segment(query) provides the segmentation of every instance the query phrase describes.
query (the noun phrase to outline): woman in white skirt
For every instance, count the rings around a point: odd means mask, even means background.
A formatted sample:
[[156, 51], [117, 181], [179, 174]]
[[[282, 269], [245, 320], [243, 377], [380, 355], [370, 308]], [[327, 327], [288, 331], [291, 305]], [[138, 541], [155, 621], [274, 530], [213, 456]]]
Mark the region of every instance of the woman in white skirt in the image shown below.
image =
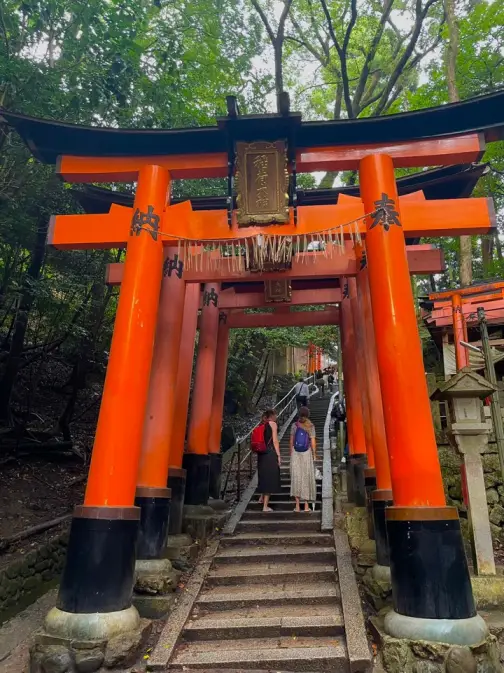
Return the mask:
[[304, 512], [310, 512], [309, 503], [316, 501], [316, 482], [315, 478], [316, 442], [315, 429], [309, 418], [309, 410], [306, 406], [299, 409], [298, 421], [291, 426], [290, 441], [291, 494], [296, 500], [295, 512], [300, 512], [300, 502], [304, 500]]

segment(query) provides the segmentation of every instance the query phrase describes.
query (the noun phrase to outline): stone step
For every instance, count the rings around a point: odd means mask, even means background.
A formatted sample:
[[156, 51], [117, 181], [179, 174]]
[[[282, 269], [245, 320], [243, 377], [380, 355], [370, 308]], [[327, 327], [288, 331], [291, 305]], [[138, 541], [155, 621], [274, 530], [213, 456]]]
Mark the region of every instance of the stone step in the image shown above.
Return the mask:
[[299, 563], [309, 563], [314, 566], [314, 573], [318, 565], [335, 564], [336, 560], [334, 547], [329, 544], [323, 546], [297, 545], [277, 545], [271, 544], [266, 546], [256, 547], [247, 546], [222, 548], [222, 544], [214, 559], [213, 568], [219, 568], [225, 565], [237, 564], [241, 565], [256, 562], [279, 563], [283, 564], [292, 562]]
[[200, 593], [196, 600], [197, 609], [208, 611], [216, 611], [237, 608], [244, 608], [255, 605], [284, 606], [303, 605], [334, 604], [339, 601], [339, 590], [334, 582], [317, 582], [300, 586], [294, 582], [286, 582], [280, 587], [268, 587], [263, 591], [253, 586], [241, 586], [211, 587]]
[[[278, 501], [284, 501], [290, 498], [290, 487], [287, 492], [283, 492], [275, 494], [271, 494], [270, 499], [270, 504]], [[261, 495], [256, 493], [252, 502], [256, 502]], [[317, 500], [321, 500], [321, 492], [320, 489], [317, 493]], [[291, 501], [294, 503], [294, 500]]]
[[[294, 514], [293, 510], [294, 506], [294, 499], [286, 500], [288, 499], [280, 501], [272, 501], [270, 505], [274, 511], [275, 516], [281, 512], [290, 513]], [[244, 516], [246, 519], [246, 515], [250, 515], [259, 511], [262, 510], [263, 506], [258, 500], [252, 500], [248, 505]], [[320, 511], [320, 502], [315, 502], [315, 510], [316, 512]]]
[[[290, 498], [290, 488], [287, 492], [283, 493], [272, 493], [270, 496], [270, 503], [280, 502], [284, 502]], [[258, 502], [260, 495], [260, 493], [255, 493], [253, 498], [250, 502]], [[322, 493], [318, 491], [317, 496], [317, 500], [320, 501], [322, 497]], [[294, 499], [291, 499], [292, 505], [294, 508]]]
[[212, 670], [233, 669], [237, 672], [250, 670], [287, 671], [308, 671], [312, 672], [327, 671], [334, 673], [347, 673], [349, 669], [346, 648], [342, 638], [334, 637], [311, 638], [307, 637], [285, 637], [287, 638], [254, 639], [207, 641], [198, 641], [187, 643], [177, 651], [169, 666], [169, 671], [182, 670]]
[[287, 534], [291, 532], [312, 531], [314, 532], [319, 531], [321, 526], [320, 517], [313, 513], [315, 518], [312, 518], [311, 513], [300, 512], [297, 520], [287, 520], [277, 517], [272, 513], [263, 513], [262, 518], [256, 518], [252, 520], [243, 520], [239, 522], [236, 528], [237, 533], [249, 533], [273, 532], [281, 534]]
[[[304, 514], [304, 510], [300, 513], [295, 511], [293, 501], [287, 503], [288, 507], [284, 510], [280, 510], [280, 508], [276, 507], [274, 513], [265, 513], [261, 511], [253, 510], [252, 511], [246, 510], [242, 516], [241, 521], [263, 521], [267, 516], [271, 518], [272, 517], [276, 520], [293, 520], [298, 521], [303, 518], [299, 514]], [[321, 518], [321, 511], [310, 511], [309, 515], [310, 519], [319, 521]]]
[[237, 546], [249, 545], [251, 547], [262, 547], [270, 545], [308, 545], [333, 546], [333, 540], [332, 535], [326, 533], [316, 532], [290, 532], [284, 533], [250, 532], [236, 533], [231, 537], [223, 537], [220, 542], [220, 548], [227, 548]]
[[280, 583], [289, 582], [303, 583], [335, 580], [335, 564], [319, 565], [292, 561], [291, 563], [273, 563], [256, 561], [255, 563], [244, 563], [237, 566], [231, 565], [226, 565], [211, 570], [206, 579], [206, 585], [211, 586], [248, 585], [276, 585]]
[[321, 616], [293, 616], [279, 615], [275, 617], [265, 617], [251, 616], [239, 618], [220, 614], [216, 617], [213, 613], [201, 618], [190, 619], [184, 628], [183, 637], [184, 641], [259, 638], [309, 637], [338, 636], [344, 633], [344, 622], [340, 607], [335, 605], [331, 607], [334, 614]]

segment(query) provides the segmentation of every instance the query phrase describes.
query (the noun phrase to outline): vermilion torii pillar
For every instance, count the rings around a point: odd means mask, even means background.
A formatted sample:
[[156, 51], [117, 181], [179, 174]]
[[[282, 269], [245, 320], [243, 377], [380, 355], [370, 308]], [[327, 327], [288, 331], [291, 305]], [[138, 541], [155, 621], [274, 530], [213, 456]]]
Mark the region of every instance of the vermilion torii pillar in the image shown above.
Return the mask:
[[221, 284], [215, 283], [207, 283], [204, 288], [195, 376], [188, 431], [187, 452], [184, 456], [183, 465], [187, 472], [185, 503], [189, 505], [202, 505], [207, 504], [209, 495], [210, 458], [208, 454], [215, 369], [219, 318], [218, 298]]
[[373, 523], [376, 546], [377, 567], [372, 569], [376, 579], [382, 574], [381, 567], [386, 567], [390, 565], [386, 530], [385, 509], [393, 504], [393, 499], [390, 472], [388, 451], [384, 420], [382, 398], [378, 368], [371, 302], [369, 288], [369, 281], [367, 263], [364, 249], [361, 253], [361, 270], [357, 276], [358, 308], [363, 326], [364, 334], [364, 343], [363, 358], [365, 366], [365, 375], [363, 383], [367, 388], [370, 407], [370, 419], [375, 461], [376, 487], [371, 494], [371, 501]]
[[186, 477], [186, 470], [182, 468], [188, 413], [194, 354], [197, 330], [198, 311], [200, 295], [200, 289], [198, 284], [186, 284], [182, 328], [178, 357], [177, 377], [175, 383], [175, 395], [177, 407], [177, 412], [172, 425], [169, 456], [168, 486], [172, 493], [172, 498], [169, 525], [169, 535], [175, 535], [182, 532], [183, 506], [185, 499]]
[[[366, 505], [369, 511], [370, 494], [376, 485], [376, 479], [374, 449], [374, 444], [372, 432], [371, 407], [366, 379], [366, 367], [365, 358], [366, 346], [363, 317], [360, 310], [357, 292], [357, 283], [355, 278], [347, 278], [352, 320], [356, 343], [356, 359], [357, 383], [360, 393], [366, 450], [366, 464], [363, 475], [366, 498]], [[369, 538], [374, 539], [374, 532], [371, 515], [368, 517]]]
[[360, 394], [358, 377], [356, 343], [354, 325], [347, 281], [345, 279], [342, 301], [340, 305], [341, 310], [342, 354], [345, 388], [347, 423], [349, 454], [347, 458], [348, 464], [348, 472], [347, 491], [349, 501], [364, 507], [366, 503], [364, 477], [364, 469], [367, 463], [367, 458], [362, 407], [362, 402]]
[[227, 373], [229, 346], [229, 327], [227, 323], [228, 315], [220, 311], [219, 318], [219, 326], [218, 330], [214, 380], [209, 434], [208, 449], [210, 464], [209, 496], [219, 500], [221, 492], [221, 471], [222, 465], [221, 442], [221, 436]]
[[453, 330], [454, 336], [454, 343], [456, 366], [457, 371], [469, 365], [469, 354], [467, 349], [460, 343], [463, 341], [467, 342], [467, 329], [462, 311], [462, 301], [461, 296], [457, 293], [453, 293], [452, 298]]
[[[137, 559], [158, 559], [162, 557], [168, 533], [170, 509], [171, 491], [167, 486], [170, 449], [170, 441], [176, 410], [175, 383], [177, 376], [185, 294], [185, 284], [182, 278], [183, 266], [176, 256], [176, 248], [165, 248], [163, 274], [155, 342], [150, 379], [149, 395], [145, 415], [142, 446], [139, 468], [136, 503], [141, 509], [141, 519], [137, 550]], [[175, 511], [181, 503], [175, 503]]]
[[[128, 242], [123, 278], [85, 497], [84, 506], [76, 508], [72, 522], [65, 568], [62, 578], [56, 607], [47, 615], [46, 624], [47, 631], [57, 633], [62, 620], [68, 623], [68, 628], [78, 633], [81, 623], [88, 638], [93, 637], [93, 628], [89, 624], [89, 613], [96, 613], [96, 630], [103, 634], [119, 623], [120, 629], [137, 628], [138, 614], [131, 604], [134, 575], [135, 555], [140, 509], [134, 506], [138, 470], [162, 276], [163, 253], [161, 240], [157, 233], [161, 215], [165, 206], [169, 181], [168, 171], [155, 165], [146, 165], [139, 172], [134, 211]], [[100, 613], [105, 613], [106, 621], [100, 621]]]
[[366, 245], [378, 364], [389, 453], [394, 503], [386, 512], [393, 594], [394, 610], [386, 616], [386, 632], [396, 637], [410, 637], [460, 644], [473, 644], [481, 641], [487, 633], [483, 620], [476, 614], [457, 510], [446, 505], [422, 357], [422, 352], [405, 252], [405, 243], [392, 159], [386, 155], [370, 155], [361, 160], [360, 171], [361, 195], [366, 211], [374, 213], [366, 219], [367, 228]]

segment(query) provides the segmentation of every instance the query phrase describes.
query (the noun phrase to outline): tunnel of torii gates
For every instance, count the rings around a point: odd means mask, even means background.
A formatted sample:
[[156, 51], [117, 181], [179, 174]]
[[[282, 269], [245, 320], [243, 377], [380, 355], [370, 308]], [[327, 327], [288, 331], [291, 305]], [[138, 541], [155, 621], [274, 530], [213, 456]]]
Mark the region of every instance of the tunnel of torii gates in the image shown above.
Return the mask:
[[[376, 479], [372, 497], [379, 565], [390, 564], [395, 620], [388, 621], [389, 634], [402, 636], [410, 621], [429, 640], [440, 624], [445, 633], [466, 629], [465, 641], [482, 638], [474, 603], [456, 508], [446, 506], [409, 273], [435, 273], [443, 267], [439, 252], [430, 246], [406, 246], [424, 236], [432, 237], [488, 234], [495, 225], [491, 199], [468, 197], [483, 168], [472, 166], [481, 159], [486, 142], [502, 139], [504, 127], [504, 92], [456, 104], [380, 118], [345, 121], [302, 122], [300, 114], [289, 111], [288, 96], [282, 96], [280, 113], [242, 117], [232, 96], [228, 98], [228, 114], [213, 127], [160, 130], [91, 128], [26, 117], [3, 110], [0, 119], [14, 127], [38, 160], [54, 165], [63, 180], [74, 183], [137, 183], [134, 197], [84, 189], [81, 197], [95, 202], [95, 213], [53, 216], [47, 243], [59, 249], [127, 248], [124, 265], [110, 267], [107, 281], [121, 284], [117, 312], [84, 502], [74, 513], [57, 607], [48, 614], [45, 627], [50, 634], [70, 636], [83, 630], [91, 618], [106, 631], [111, 622], [117, 630], [122, 615], [131, 615], [135, 559], [158, 559], [169, 528], [179, 531], [181, 502], [198, 505], [214, 494], [220, 468], [219, 445], [229, 328], [238, 327], [341, 323], [351, 465], [366, 465], [368, 480]], [[173, 179], [227, 178], [227, 194], [218, 199], [169, 201]], [[297, 173], [342, 170], [358, 171], [358, 186], [352, 190], [297, 190]], [[200, 331], [193, 396], [184, 453], [184, 439], [198, 309]], [[281, 285], [282, 303], [272, 314], [250, 314], [245, 309], [265, 306]], [[396, 182], [394, 168], [439, 167]], [[326, 306], [319, 311], [295, 311], [290, 308], [305, 304]]]

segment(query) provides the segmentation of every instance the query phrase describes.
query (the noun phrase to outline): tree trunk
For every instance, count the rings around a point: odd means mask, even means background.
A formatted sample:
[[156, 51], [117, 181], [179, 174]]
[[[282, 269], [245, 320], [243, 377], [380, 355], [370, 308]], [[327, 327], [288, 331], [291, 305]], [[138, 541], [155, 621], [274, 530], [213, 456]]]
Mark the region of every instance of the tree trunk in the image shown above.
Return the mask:
[[471, 284], [473, 279], [472, 262], [472, 240], [471, 236], [460, 236], [460, 282], [462, 286], [467, 286]]
[[275, 65], [275, 86], [277, 101], [279, 101], [279, 98], [283, 91], [283, 40], [277, 39], [274, 45]]
[[49, 222], [47, 217], [44, 216], [37, 221], [37, 229], [31, 261], [24, 280], [22, 293], [15, 319], [9, 353], [0, 382], [0, 420], [9, 423], [11, 419], [10, 408], [11, 397], [20, 367], [29, 315], [34, 299], [34, 285], [38, 281], [45, 254], [47, 230]]
[[484, 277], [490, 276], [493, 257], [494, 237], [491, 235], [489, 236], [481, 236], [481, 242], [482, 262]]
[[318, 186], [319, 189], [331, 189], [333, 186], [337, 176], [339, 172], [335, 171], [327, 171], [321, 180]]
[[[459, 30], [455, 10], [455, 4], [456, 0], [444, 0], [444, 4], [448, 31], [448, 39], [445, 54], [448, 97], [450, 102], [460, 102], [460, 97], [456, 81], [456, 73], [457, 59], [459, 48]], [[460, 236], [460, 282], [463, 286], [471, 284], [473, 279], [472, 266], [472, 244], [470, 236]]]
[[496, 252], [498, 261], [501, 262], [503, 261], [503, 254], [501, 242], [500, 242], [498, 230], [494, 232], [494, 239]]

